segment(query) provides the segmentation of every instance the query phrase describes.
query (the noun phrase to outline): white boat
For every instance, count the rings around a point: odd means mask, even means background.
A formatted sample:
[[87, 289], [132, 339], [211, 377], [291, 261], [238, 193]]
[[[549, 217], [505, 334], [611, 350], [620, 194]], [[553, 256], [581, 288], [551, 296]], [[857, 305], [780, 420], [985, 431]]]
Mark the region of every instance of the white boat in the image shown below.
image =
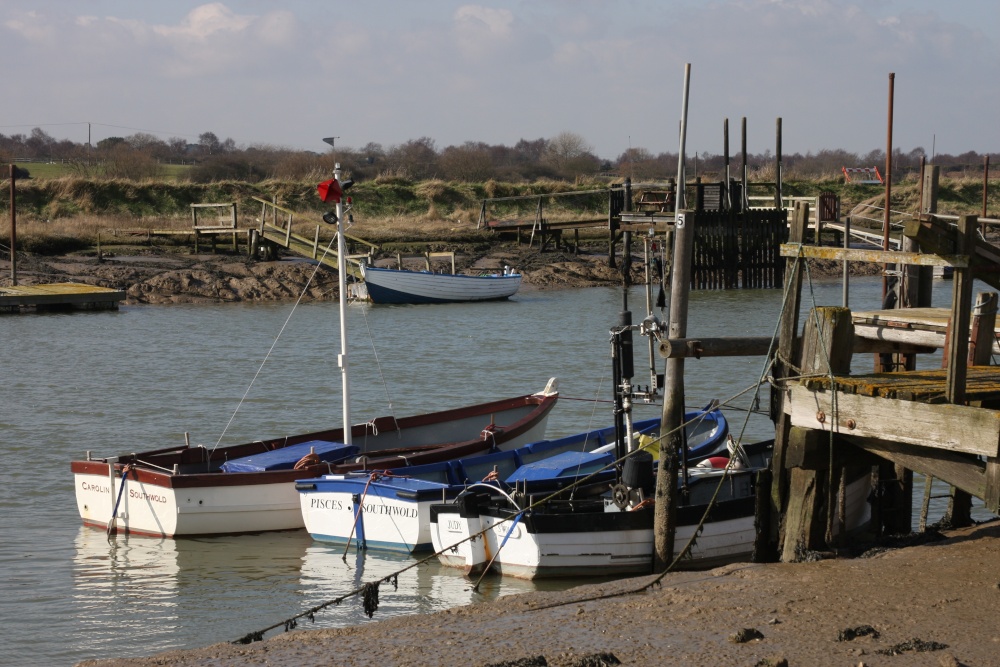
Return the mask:
[[507, 272], [483, 275], [468, 275], [379, 268], [362, 264], [361, 269], [369, 300], [377, 304], [423, 304], [503, 300], [515, 294], [520, 286], [522, 278], [520, 274]]
[[[432, 544], [442, 564], [460, 569], [470, 576], [479, 576], [487, 570], [495, 574], [525, 579], [649, 574], [652, 570], [654, 530], [654, 508], [648, 493], [632, 495], [623, 507], [607, 494], [603, 497], [553, 501], [525, 511], [532, 498], [512, 495], [505, 498], [472, 487], [453, 502], [435, 504], [430, 509]], [[727, 471], [717, 467], [693, 468], [687, 479], [688, 498], [677, 507], [674, 558], [679, 554], [696, 530], [700, 530], [688, 553], [678, 563], [677, 569], [704, 569], [751, 559], [755, 538], [755, 489], [757, 475], [765, 469], [770, 443], [758, 443], [747, 448], [751, 463], [740, 469]], [[847, 529], [855, 530], [868, 520], [867, 503], [869, 480], [862, 476], [848, 485]], [[701, 522], [722, 476], [726, 475], [705, 521]]]
[[[652, 565], [653, 546], [652, 461], [647, 455], [643, 464], [650, 466], [639, 493], [637, 487], [589, 498], [552, 500], [530, 510], [533, 496], [511, 495], [505, 498], [471, 489], [451, 503], [435, 504], [431, 509], [431, 541], [441, 563], [476, 577], [488, 568], [493, 573], [525, 579], [592, 576], [618, 576], [650, 573]], [[756, 474], [766, 467], [768, 445], [758, 445], [751, 455], [754, 461], [729, 472], [704, 526], [682, 566], [689, 568], [706, 568], [749, 558], [755, 539], [754, 516]], [[699, 525], [724, 469], [712, 467], [722, 462], [715, 461], [703, 468], [692, 468], [687, 478], [687, 500], [677, 508], [675, 547], [679, 552]]]
[[84, 524], [116, 531], [169, 537], [297, 529], [304, 526], [294, 481], [302, 477], [374, 467], [385, 468], [440, 461], [523, 445], [543, 438], [548, 416], [558, 397], [554, 377], [542, 392], [460, 408], [402, 418], [383, 417], [351, 426], [347, 355], [345, 246], [342, 225], [346, 214], [341, 199], [339, 164], [333, 180], [320, 185], [321, 196], [334, 192], [337, 209], [326, 216], [338, 223], [343, 427], [211, 449], [183, 446], [97, 458], [88, 453], [86, 459], [71, 462], [78, 511]]
[[[329, 475], [297, 481], [305, 527], [315, 540], [344, 544], [354, 540], [359, 547], [407, 552], [431, 549], [430, 506], [455, 497], [473, 483], [490, 478], [501, 489], [513, 486], [534, 492], [551, 491], [571, 483], [580, 477], [597, 474], [590, 482], [606, 488], [613, 479], [615, 428], [611, 426], [556, 439], [537, 442], [513, 450], [393, 470]], [[712, 406], [686, 415], [689, 459], [699, 460], [725, 451], [728, 425], [720, 410]], [[633, 437], [637, 444], [654, 439], [662, 421], [656, 417], [633, 424]]]
[[176, 447], [71, 462], [78, 510], [84, 524], [106, 528], [114, 512], [113, 528], [125, 532], [170, 537], [296, 529], [304, 526], [294, 480], [329, 472], [345, 472], [370, 467], [391, 468], [413, 462], [431, 462], [516, 447], [543, 439], [547, 418], [559, 395], [553, 390], [439, 412], [400, 418], [384, 417], [351, 428], [354, 442], [364, 442], [365, 448], [345, 445], [342, 428], [258, 441], [211, 450], [201, 447]]

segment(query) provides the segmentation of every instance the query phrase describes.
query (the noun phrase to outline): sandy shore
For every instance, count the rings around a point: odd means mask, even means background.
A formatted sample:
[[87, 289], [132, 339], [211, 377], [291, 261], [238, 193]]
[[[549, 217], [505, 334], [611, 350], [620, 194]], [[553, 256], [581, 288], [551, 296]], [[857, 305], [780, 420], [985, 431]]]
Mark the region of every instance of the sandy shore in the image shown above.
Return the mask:
[[[710, 571], [669, 574], [658, 586], [644, 589], [649, 577], [581, 587], [558, 593], [529, 593], [433, 614], [378, 620], [351, 628], [291, 631], [251, 645], [218, 644], [197, 650], [168, 652], [151, 657], [84, 662], [80, 665], [108, 667], [270, 665], [274, 666], [489, 665], [597, 665], [618, 663], [596, 660], [597, 654], [611, 654], [624, 665], [884, 665], [901, 666], [994, 665], [1000, 663], [1000, 570], [997, 566], [1000, 546], [1000, 522], [949, 532], [946, 539], [921, 546], [879, 552], [868, 557], [793, 564], [736, 564]], [[386, 585], [380, 595], [384, 600], [393, 594]]]

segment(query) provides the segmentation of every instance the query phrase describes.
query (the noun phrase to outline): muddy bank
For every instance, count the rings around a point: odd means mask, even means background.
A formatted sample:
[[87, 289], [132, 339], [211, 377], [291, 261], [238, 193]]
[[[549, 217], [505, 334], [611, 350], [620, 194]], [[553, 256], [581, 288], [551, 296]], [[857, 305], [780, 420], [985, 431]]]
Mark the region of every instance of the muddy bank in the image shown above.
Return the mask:
[[[949, 533], [947, 539], [925, 545], [875, 553], [866, 558], [769, 565], [736, 564], [708, 572], [671, 574], [659, 585], [630, 595], [621, 593], [643, 588], [650, 578], [625, 580], [553, 593], [530, 593], [434, 614], [377, 620], [350, 628], [292, 631], [249, 646], [222, 643], [196, 650], [170, 652], [144, 658], [86, 662], [82, 665], [107, 667], [272, 665], [276, 666], [481, 665], [549, 664], [554, 666], [618, 664], [593, 660], [596, 654], [611, 654], [624, 665], [934, 665], [994, 665], [1000, 646], [1000, 574], [996, 569], [1000, 524], [993, 522]], [[393, 595], [387, 583], [381, 593], [383, 601]], [[542, 655], [544, 662], [516, 662]], [[287, 610], [275, 610], [277, 622]]]
[[[328, 300], [337, 298], [337, 277], [335, 272], [302, 259], [288, 258], [271, 262], [258, 262], [236, 254], [193, 254], [154, 250], [125, 255], [106, 254], [100, 261], [95, 255], [71, 255], [56, 257], [25, 255], [18, 258], [19, 284], [78, 282], [124, 290], [127, 294], [126, 304], [148, 304], [293, 300], [302, 295], [305, 300]], [[457, 271], [471, 273], [499, 270], [509, 265], [523, 274], [522, 290], [621, 285], [622, 269], [609, 267], [606, 254], [594, 252], [579, 255], [563, 252], [539, 253], [536, 249], [501, 247], [482, 255], [462, 254], [457, 257]], [[831, 262], [810, 264], [813, 277], [840, 276], [841, 265]], [[644, 268], [637, 262], [632, 265], [631, 276], [634, 285], [644, 281]], [[9, 262], [0, 261], [0, 286], [10, 285]], [[878, 267], [858, 264], [852, 271], [854, 275], [878, 273]], [[383, 259], [377, 265], [395, 265], [395, 260]], [[407, 268], [421, 268], [417, 262]]]

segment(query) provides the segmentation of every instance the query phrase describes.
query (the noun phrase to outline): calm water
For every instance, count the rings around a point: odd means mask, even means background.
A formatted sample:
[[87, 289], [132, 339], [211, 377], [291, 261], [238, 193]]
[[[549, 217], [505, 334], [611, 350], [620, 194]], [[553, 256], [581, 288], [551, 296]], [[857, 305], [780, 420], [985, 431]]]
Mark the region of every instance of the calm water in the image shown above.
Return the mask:
[[[116, 313], [0, 317], [0, 433], [5, 453], [0, 492], [0, 619], [0, 663], [67, 665], [86, 658], [132, 656], [237, 639], [400, 569], [413, 561], [370, 554], [362, 560], [338, 547], [316, 544], [302, 532], [178, 540], [121, 537], [109, 545], [102, 530], [82, 528], [76, 511], [69, 462], [90, 450], [97, 456], [179, 444], [188, 431], [193, 443], [226, 444], [340, 425], [337, 304], [300, 305], [287, 324], [292, 305], [127, 307]], [[622, 307], [621, 290], [606, 288], [549, 292], [523, 292], [509, 303], [387, 307], [353, 304], [349, 310], [354, 422], [393, 412], [404, 415], [541, 390], [549, 376], [558, 376], [563, 398], [549, 419], [549, 437], [611, 424], [610, 397], [609, 331]], [[434, 564], [401, 574], [397, 591], [383, 584], [375, 620], [391, 615], [432, 611], [532, 589], [533, 585], [512, 580], [490, 581], [476, 594], [465, 579]], [[780, 290], [693, 293], [689, 326], [690, 335], [771, 335], [780, 306]], [[689, 360], [686, 378], [687, 403], [692, 407], [737, 395], [754, 384], [762, 369], [760, 358]], [[316, 627], [367, 623], [359, 600], [353, 599], [316, 615]], [[852, 307], [878, 308], [879, 280], [853, 280]], [[815, 285], [818, 304], [839, 305], [840, 285]], [[746, 424], [750, 439], [770, 437], [770, 422], [756, 414]], [[642, 292], [634, 290], [629, 304], [637, 314], [644, 310]], [[644, 376], [645, 353], [637, 342], [636, 374]], [[729, 412], [734, 432], [742, 429], [746, 413]], [[751, 392], [733, 402], [745, 409], [751, 405]], [[654, 417], [660, 409], [646, 406], [637, 416]], [[232, 415], [253, 380], [239, 413]]]

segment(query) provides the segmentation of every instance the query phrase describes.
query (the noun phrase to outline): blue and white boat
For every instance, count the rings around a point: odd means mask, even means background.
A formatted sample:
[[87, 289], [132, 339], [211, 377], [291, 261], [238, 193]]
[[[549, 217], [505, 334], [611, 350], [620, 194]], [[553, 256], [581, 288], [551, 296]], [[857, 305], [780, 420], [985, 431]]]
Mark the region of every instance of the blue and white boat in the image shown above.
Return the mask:
[[522, 279], [521, 274], [507, 271], [484, 275], [468, 275], [381, 268], [369, 266], [362, 264], [361, 269], [369, 300], [377, 304], [424, 304], [503, 300], [518, 292]]
[[[543, 440], [513, 450], [391, 470], [328, 475], [296, 481], [306, 531], [316, 540], [344, 544], [354, 540], [362, 547], [408, 552], [430, 549], [432, 545], [430, 530], [430, 506], [453, 499], [470, 486], [492, 485], [498, 493], [515, 485], [523, 492], [540, 493], [556, 490], [603, 469], [592, 481], [605, 491], [615, 472], [609, 467], [615, 458], [615, 430], [613, 426], [552, 440]], [[729, 429], [725, 418], [718, 409], [708, 408], [686, 414], [689, 460], [704, 459], [725, 450]], [[660, 425], [660, 418], [635, 422], [631, 433], [637, 445], [655, 438]]]

